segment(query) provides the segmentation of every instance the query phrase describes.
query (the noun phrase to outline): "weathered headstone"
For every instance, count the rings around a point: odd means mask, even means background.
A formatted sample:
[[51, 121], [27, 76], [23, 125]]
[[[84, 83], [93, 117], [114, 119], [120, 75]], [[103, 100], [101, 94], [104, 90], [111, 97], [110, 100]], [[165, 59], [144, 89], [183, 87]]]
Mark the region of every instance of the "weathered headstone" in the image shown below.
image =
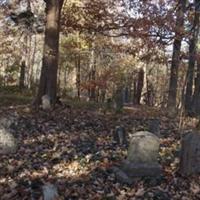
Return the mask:
[[196, 174], [200, 173], [200, 132], [198, 131], [195, 131], [187, 133], [183, 136], [181, 143], [181, 149], [180, 166], [180, 170], [181, 174], [185, 175], [189, 175]]
[[0, 127], [7, 128], [5, 129], [10, 129], [11, 126], [15, 123], [16, 119], [15, 117], [8, 116], [6, 117], [1, 117], [0, 120]]
[[15, 153], [17, 149], [17, 141], [15, 137], [14, 137], [12, 133], [14, 132], [14, 128], [16, 125], [17, 119], [17, 115], [10, 116], [12, 115], [7, 114], [5, 118], [5, 116], [1, 116], [0, 119], [0, 154], [6, 154]]
[[13, 135], [9, 132], [9, 130], [2, 127], [0, 127], [0, 154], [4, 154], [15, 153], [17, 149], [17, 144], [16, 140]]
[[[129, 180], [127, 180], [127, 184], [131, 182], [132, 178], [137, 177], [147, 177], [145, 176], [155, 177], [159, 176], [161, 173], [161, 168], [158, 162], [159, 150], [159, 138], [155, 135], [149, 132], [145, 131], [139, 131], [132, 135], [129, 146], [127, 158], [126, 160], [121, 163], [120, 170], [124, 173], [129, 177]], [[120, 180], [119, 174], [117, 171], [116, 175]]]
[[56, 186], [52, 184], [49, 183], [47, 184], [42, 187], [43, 193], [43, 199], [46, 200], [57, 200], [59, 195], [58, 196], [58, 192]]
[[42, 95], [42, 109], [47, 110], [49, 110], [51, 107], [50, 97], [48, 95], [44, 95], [43, 97]]

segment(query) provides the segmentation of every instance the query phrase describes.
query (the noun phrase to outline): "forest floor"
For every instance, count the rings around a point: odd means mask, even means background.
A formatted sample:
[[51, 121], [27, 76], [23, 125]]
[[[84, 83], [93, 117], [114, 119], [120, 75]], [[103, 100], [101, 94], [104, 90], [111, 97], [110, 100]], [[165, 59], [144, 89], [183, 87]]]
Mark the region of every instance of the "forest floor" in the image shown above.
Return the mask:
[[[179, 128], [179, 119], [166, 117], [165, 114], [155, 109], [145, 107], [131, 108], [126, 108], [124, 112], [120, 114], [109, 113], [104, 114], [96, 110], [91, 110], [84, 108], [79, 108], [59, 107], [50, 113], [42, 111], [36, 112], [31, 111], [25, 106], [15, 106], [9, 107], [5, 106], [0, 109], [0, 114], [4, 116], [17, 116], [18, 124], [14, 127], [15, 131], [15, 136], [19, 142], [19, 147], [17, 153], [10, 155], [0, 155], [0, 200], [23, 200], [42, 199], [42, 184], [51, 183], [57, 186], [60, 200], [72, 200], [79, 199], [96, 200], [100, 199], [109, 200], [124, 200], [128, 199], [135, 200], [192, 200], [196, 200], [200, 199], [200, 176], [182, 177], [178, 172], [178, 164], [179, 160], [181, 132]], [[161, 131], [160, 163], [163, 169], [163, 174], [160, 179], [142, 178], [136, 179], [132, 185], [122, 184], [117, 180], [112, 172], [111, 168], [116, 165], [126, 157], [127, 152], [127, 148], [116, 144], [113, 140], [112, 129], [117, 125], [123, 125], [128, 133], [134, 130], [145, 130], [145, 121], [149, 118], [158, 118], [161, 123], [160, 127]]]

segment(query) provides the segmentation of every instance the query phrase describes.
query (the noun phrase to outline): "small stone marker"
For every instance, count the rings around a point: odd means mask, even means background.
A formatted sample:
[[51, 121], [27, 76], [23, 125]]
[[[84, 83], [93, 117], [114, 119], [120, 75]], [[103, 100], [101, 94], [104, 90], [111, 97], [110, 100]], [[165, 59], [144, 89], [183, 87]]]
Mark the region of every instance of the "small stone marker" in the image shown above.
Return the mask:
[[13, 131], [12, 126], [15, 122], [15, 118], [13, 117], [1, 117], [0, 120], [0, 154], [6, 154], [15, 153], [17, 150], [17, 141], [15, 137], [14, 137], [12, 133]]
[[156, 136], [160, 137], [160, 120], [158, 119], [149, 119], [148, 122], [148, 131], [155, 134]]
[[45, 185], [42, 187], [43, 192], [43, 196], [44, 200], [57, 200], [59, 196], [58, 194], [57, 187], [56, 189], [55, 185], [49, 183]]
[[114, 140], [118, 143], [116, 144], [122, 145], [126, 145], [127, 143], [126, 132], [124, 127], [122, 126], [116, 126], [114, 131], [113, 134]]
[[50, 97], [48, 95], [44, 95], [43, 97], [42, 95], [42, 108], [45, 110], [49, 110], [51, 108]]
[[1, 117], [0, 120], [0, 127], [3, 127], [7, 129], [11, 127], [10, 126], [14, 123], [14, 119], [9, 117], [5, 118], [7, 117]]
[[[122, 172], [126, 174], [129, 179], [126, 179], [128, 184], [132, 181], [134, 177], [157, 177], [161, 175], [161, 168], [157, 160], [159, 155], [159, 147], [160, 143], [158, 137], [152, 133], [145, 131], [140, 131], [133, 134], [131, 139], [130, 142], [129, 146], [127, 159], [121, 163], [120, 170], [122, 170]], [[119, 173], [119, 168], [118, 171], [115, 168], [116, 173], [116, 177], [120, 180], [121, 176], [118, 176], [122, 174], [123, 173]]]
[[17, 144], [16, 140], [13, 135], [9, 132], [10, 131], [4, 128], [0, 128], [0, 154], [4, 154], [15, 153], [17, 149]]
[[181, 149], [180, 166], [180, 171], [182, 175], [189, 175], [196, 174], [200, 173], [200, 132], [198, 131], [193, 131], [195, 132], [190, 132], [185, 134], [182, 139], [181, 144]]

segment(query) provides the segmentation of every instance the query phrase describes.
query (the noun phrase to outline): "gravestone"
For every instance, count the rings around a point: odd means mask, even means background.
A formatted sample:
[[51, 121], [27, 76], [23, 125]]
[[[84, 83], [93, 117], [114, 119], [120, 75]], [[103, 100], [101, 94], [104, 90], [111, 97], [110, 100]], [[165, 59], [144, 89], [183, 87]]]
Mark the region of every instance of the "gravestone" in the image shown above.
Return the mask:
[[58, 196], [58, 192], [56, 186], [52, 184], [49, 183], [47, 184], [42, 187], [43, 193], [43, 199], [46, 200], [57, 200], [59, 195]]
[[127, 143], [126, 132], [124, 127], [122, 126], [116, 126], [114, 131], [113, 132], [113, 137], [115, 142], [117, 142], [117, 144], [122, 145], [126, 145]]
[[[157, 177], [161, 175], [161, 168], [158, 162], [159, 151], [159, 147], [160, 143], [158, 137], [152, 133], [145, 131], [140, 131], [133, 134], [129, 145], [127, 159], [121, 163], [120, 167], [116, 170], [116, 167], [114, 171], [116, 175], [116, 177], [124, 182], [131, 183], [134, 177]], [[122, 173], [123, 175], [123, 181], [122, 178]], [[120, 172], [119, 174], [119, 170], [121, 170]]]
[[148, 131], [155, 134], [156, 136], [160, 137], [160, 120], [158, 119], [149, 119], [148, 122]]
[[10, 129], [12, 125], [16, 124], [14, 125], [16, 125], [17, 120], [17, 116], [4, 116], [0, 117], [0, 127], [2, 127], [6, 129]]
[[17, 149], [17, 142], [15, 138], [12, 133], [13, 131], [11, 127], [15, 122], [15, 121], [14, 117], [10, 117], [9, 116], [5, 117], [1, 117], [0, 120], [0, 154], [6, 154], [15, 153]]
[[200, 173], [200, 132], [198, 131], [194, 131], [192, 132], [186, 133], [183, 137], [181, 143], [181, 147], [180, 166], [180, 171], [182, 175], [189, 175], [196, 174]]
[[47, 110], [49, 110], [51, 107], [50, 97], [47, 95], [43, 95], [42, 98], [42, 109]]
[[9, 132], [10, 131], [2, 127], [0, 129], [0, 154], [4, 154], [15, 153], [17, 149], [17, 144], [16, 140], [13, 135]]
[[18, 145], [17, 140], [14, 136], [13, 134], [15, 130], [14, 130], [17, 124], [17, 117], [19, 117], [15, 114], [11, 116], [12, 115], [7, 114], [5, 118], [5, 116], [1, 116], [0, 119], [0, 154], [5, 154], [16, 153]]

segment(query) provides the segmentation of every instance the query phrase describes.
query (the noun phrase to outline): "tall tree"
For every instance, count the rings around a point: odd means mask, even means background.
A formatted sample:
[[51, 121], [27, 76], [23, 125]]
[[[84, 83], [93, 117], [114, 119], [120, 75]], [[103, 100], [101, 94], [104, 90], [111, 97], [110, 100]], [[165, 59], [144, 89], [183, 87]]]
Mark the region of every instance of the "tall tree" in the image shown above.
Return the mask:
[[192, 106], [193, 110], [193, 114], [198, 115], [200, 115], [200, 61], [198, 58], [197, 63], [197, 72], [195, 80], [195, 87], [193, 97]]
[[194, 76], [194, 72], [196, 57], [197, 46], [199, 30], [199, 19], [200, 15], [199, 10], [200, 4], [199, 0], [195, 0], [195, 12], [192, 27], [192, 33], [191, 38], [189, 42], [189, 60], [187, 74], [186, 80], [186, 84], [185, 103], [185, 109], [188, 114], [192, 112], [192, 102], [193, 90]]
[[57, 86], [57, 74], [58, 68], [59, 46], [59, 40], [60, 24], [61, 12], [64, 0], [44, 0], [46, 4], [46, 17], [45, 34], [44, 49], [43, 56], [43, 60], [41, 73], [39, 87], [37, 97], [35, 102], [38, 106], [41, 102], [41, 97], [44, 95], [48, 95], [50, 98], [52, 106], [53, 105], [54, 105], [56, 100]]
[[173, 51], [171, 67], [170, 81], [169, 86], [168, 103], [168, 107], [172, 107], [172, 108], [176, 107], [177, 86], [178, 74], [178, 70], [180, 62], [181, 44], [183, 38], [184, 28], [184, 13], [186, 9], [186, 0], [179, 0], [176, 14], [176, 24], [175, 37], [173, 47]]
[[144, 69], [142, 68], [141, 67], [137, 73], [137, 77], [135, 81], [134, 79], [134, 91], [133, 104], [138, 105], [140, 104], [141, 99], [142, 95], [142, 91], [144, 84]]

